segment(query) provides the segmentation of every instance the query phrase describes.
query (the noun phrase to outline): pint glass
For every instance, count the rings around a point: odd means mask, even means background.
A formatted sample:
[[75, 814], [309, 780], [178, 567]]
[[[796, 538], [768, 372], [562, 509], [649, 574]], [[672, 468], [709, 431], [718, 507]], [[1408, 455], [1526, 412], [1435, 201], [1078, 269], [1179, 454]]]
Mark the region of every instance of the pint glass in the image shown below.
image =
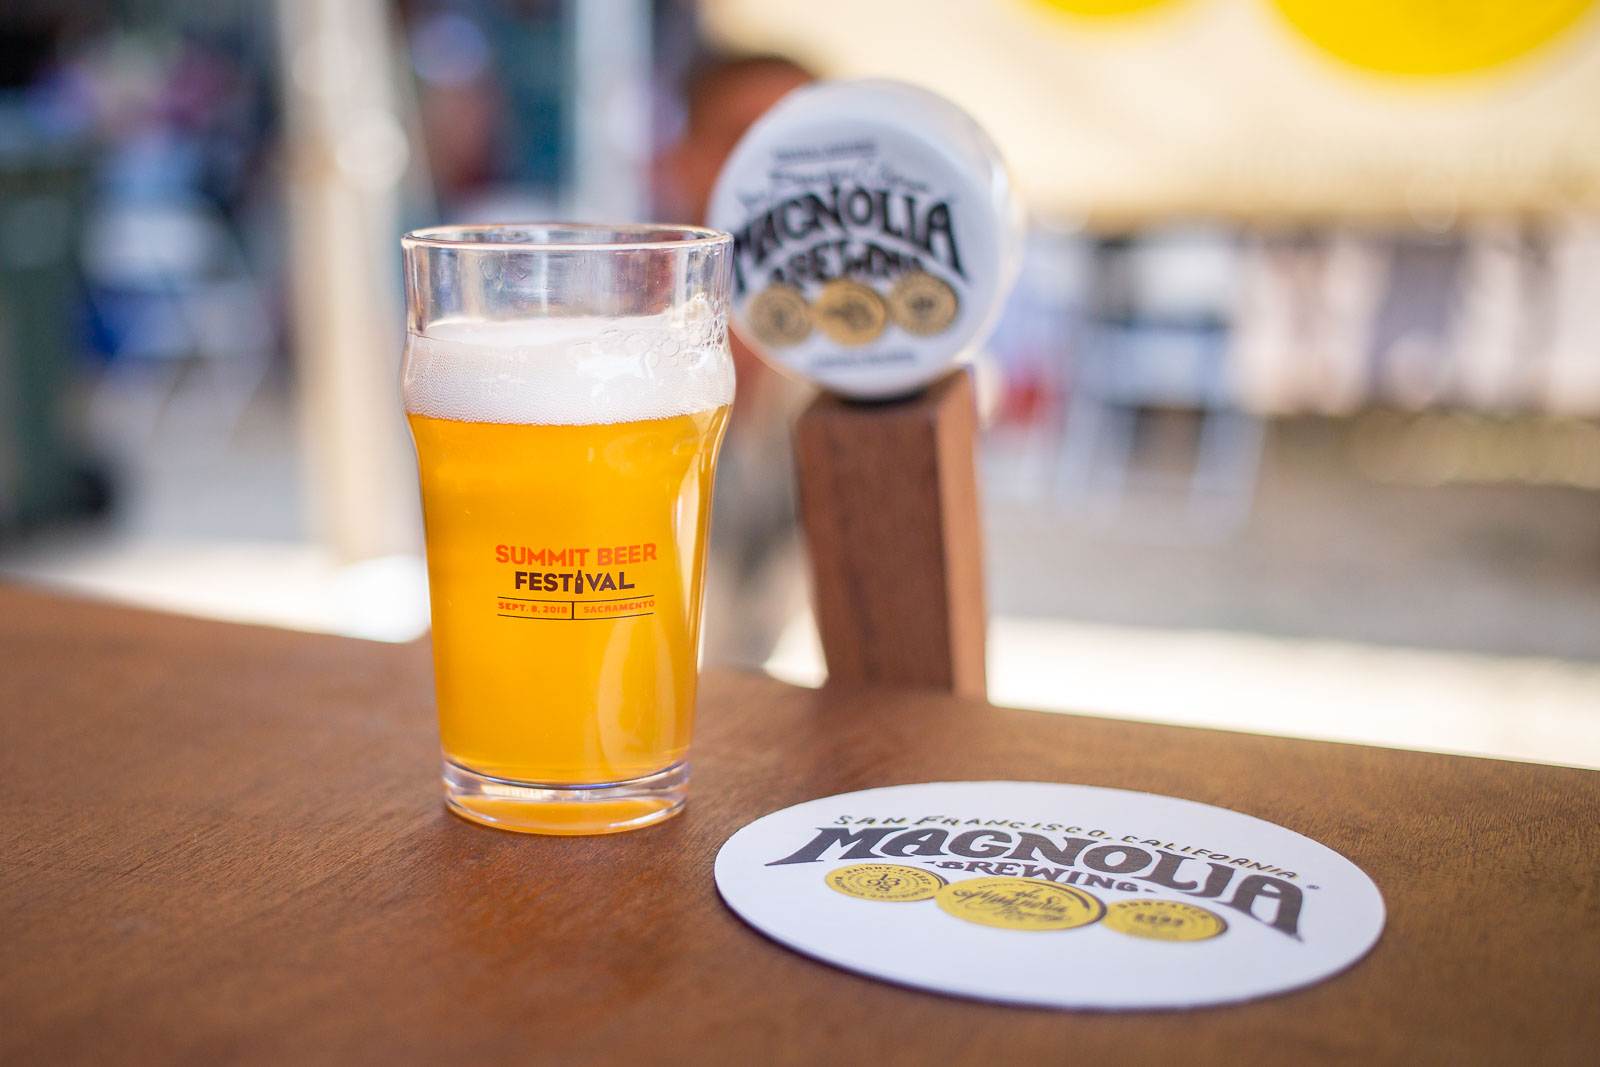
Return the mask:
[[447, 805], [463, 817], [505, 829], [556, 834], [606, 833], [650, 825], [680, 811], [687, 792], [689, 743], [696, 696], [704, 566], [713, 474], [735, 382], [726, 331], [732, 238], [716, 231], [677, 227], [554, 225], [441, 227], [413, 232], [402, 240], [409, 314], [402, 394], [418, 457], [427, 543], [434, 663]]

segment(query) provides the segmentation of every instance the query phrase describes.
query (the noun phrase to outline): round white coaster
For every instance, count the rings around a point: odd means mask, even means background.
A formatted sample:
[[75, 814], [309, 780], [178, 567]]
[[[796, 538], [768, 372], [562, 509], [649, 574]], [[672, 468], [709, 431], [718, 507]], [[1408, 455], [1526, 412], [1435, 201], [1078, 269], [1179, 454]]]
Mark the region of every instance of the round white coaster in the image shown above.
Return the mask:
[[804, 954], [872, 977], [948, 994], [1016, 1004], [1111, 1010], [1192, 1007], [1260, 997], [1308, 985], [1348, 968], [1374, 945], [1385, 923], [1383, 899], [1370, 878], [1342, 855], [1296, 832], [1238, 812], [1162, 795], [1068, 784], [994, 781], [929, 783], [878, 788], [813, 800], [761, 817], [735, 833], [721, 848], [714, 867], [717, 886], [726, 903], [757, 930]]

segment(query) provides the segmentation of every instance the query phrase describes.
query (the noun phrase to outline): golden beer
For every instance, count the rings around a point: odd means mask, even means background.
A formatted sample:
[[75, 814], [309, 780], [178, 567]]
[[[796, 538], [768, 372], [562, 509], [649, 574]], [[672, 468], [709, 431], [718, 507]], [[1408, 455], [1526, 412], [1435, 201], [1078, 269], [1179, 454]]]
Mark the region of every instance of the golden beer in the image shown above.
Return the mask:
[[477, 773], [516, 782], [580, 785], [644, 778], [683, 761], [688, 747], [695, 701], [704, 562], [714, 462], [729, 408], [721, 407], [660, 418], [591, 425], [517, 425], [409, 416], [419, 459], [433, 611], [435, 671], [442, 745], [447, 759]]
[[407, 296], [407, 335], [401, 391], [418, 458], [426, 536], [444, 796], [449, 809], [469, 819], [524, 833], [606, 833], [642, 827], [674, 815], [686, 802], [697, 683], [706, 548], [715, 465], [735, 386], [727, 332], [732, 237], [717, 231], [662, 225], [521, 224], [447, 227], [412, 232], [402, 240]]

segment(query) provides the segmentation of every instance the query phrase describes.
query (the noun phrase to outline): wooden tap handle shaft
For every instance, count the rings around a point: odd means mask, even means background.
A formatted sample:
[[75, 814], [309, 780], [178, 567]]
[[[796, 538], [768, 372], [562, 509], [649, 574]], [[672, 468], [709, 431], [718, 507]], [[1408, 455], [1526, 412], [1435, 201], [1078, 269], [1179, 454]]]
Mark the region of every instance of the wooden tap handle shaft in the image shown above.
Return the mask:
[[982, 699], [985, 694], [986, 618], [975, 456], [976, 419], [970, 375], [957, 370], [917, 396], [899, 401], [861, 404], [822, 394], [800, 415], [795, 429], [797, 474], [801, 511], [813, 576], [815, 610], [831, 683], [928, 686]]

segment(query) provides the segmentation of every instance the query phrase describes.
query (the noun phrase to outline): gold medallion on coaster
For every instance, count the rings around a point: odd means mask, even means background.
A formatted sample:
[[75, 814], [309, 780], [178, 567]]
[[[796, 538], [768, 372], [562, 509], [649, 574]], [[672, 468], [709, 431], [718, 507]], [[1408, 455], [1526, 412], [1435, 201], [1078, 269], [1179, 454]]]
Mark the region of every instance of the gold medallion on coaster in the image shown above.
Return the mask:
[[813, 325], [812, 311], [803, 294], [792, 286], [775, 284], [761, 291], [751, 298], [746, 311], [751, 331], [759, 341], [774, 347], [785, 347], [800, 343], [810, 335]]
[[1195, 905], [1173, 900], [1137, 898], [1118, 902], [1107, 908], [1103, 923], [1106, 928], [1140, 938], [1163, 941], [1190, 942], [1207, 940], [1225, 933], [1228, 929], [1227, 922], [1213, 912]]
[[931, 336], [941, 333], [952, 325], [959, 311], [959, 299], [954, 289], [947, 283], [924, 271], [913, 271], [902, 276], [891, 289], [886, 300], [889, 317], [900, 329], [917, 336]]
[[1098, 921], [1106, 910], [1104, 904], [1092, 895], [1073, 887], [1014, 877], [992, 877], [972, 879], [951, 884], [938, 891], [936, 902], [943, 911], [963, 921], [1010, 930], [1041, 931], [1065, 930], [1086, 926]]
[[838, 892], [860, 899], [889, 902], [906, 902], [926, 900], [934, 897], [947, 882], [942, 877], [913, 867], [890, 864], [860, 864], [833, 870], [826, 877], [826, 883]]
[[887, 311], [882, 297], [866, 284], [839, 278], [825, 285], [816, 299], [814, 310], [817, 322], [823, 332], [835, 342], [848, 346], [862, 345], [876, 339], [883, 331], [887, 321]]

